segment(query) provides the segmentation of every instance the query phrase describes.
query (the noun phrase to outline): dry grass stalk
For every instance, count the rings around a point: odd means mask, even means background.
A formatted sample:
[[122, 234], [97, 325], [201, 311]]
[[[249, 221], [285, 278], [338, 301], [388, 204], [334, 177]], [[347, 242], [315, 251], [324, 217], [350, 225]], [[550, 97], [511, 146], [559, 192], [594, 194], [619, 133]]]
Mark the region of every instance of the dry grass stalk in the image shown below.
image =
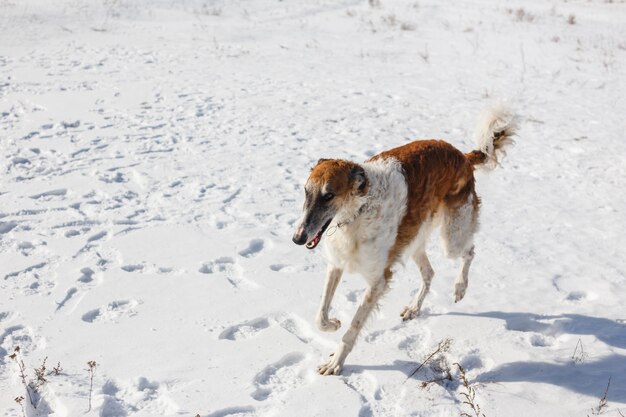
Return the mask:
[[23, 396], [19, 396], [14, 399], [14, 401], [18, 404], [19, 404], [21, 408], [22, 414], [23, 417], [26, 417], [25, 411], [24, 407], [22, 403], [24, 399], [24, 397]]
[[97, 363], [96, 362], [92, 360], [87, 362], [88, 367], [87, 369], [90, 379], [89, 399], [88, 397], [89, 404], [88, 407], [88, 412], [91, 410], [92, 406], [92, 401], [93, 383], [93, 379], [96, 367], [97, 367]]
[[465, 404], [472, 409], [473, 415], [466, 412], [461, 412], [461, 417], [486, 417], [484, 413], [481, 413], [480, 405], [476, 403], [475, 398], [476, 392], [475, 388], [472, 387], [467, 379], [465, 370], [459, 363], [455, 363], [459, 370], [459, 379], [466, 391], [459, 394], [464, 397], [463, 405]]
[[607, 385], [602, 397], [600, 398], [599, 403], [597, 407], [591, 409], [591, 414], [594, 415], [600, 415], [608, 405], [608, 394], [610, 386], [611, 381], [611, 377], [609, 377]]
[[405, 379], [404, 383], [412, 377], [424, 367], [428, 363], [435, 357], [440, 354], [447, 352], [450, 348], [452, 343], [452, 339], [447, 338], [438, 343], [437, 348], [423, 360], [421, 364]]
[[40, 367], [34, 369], [36, 377], [36, 379], [35, 386], [37, 390], [45, 385], [46, 382], [48, 382], [46, 378], [45, 377], [46, 365], [47, 357], [45, 357]]
[[50, 375], [54, 375], [56, 376], [60, 375], [63, 370], [60, 364], [58, 361], [57, 366], [53, 367], [52, 371], [48, 374]]
[[18, 366], [20, 372], [19, 374], [20, 378], [28, 396], [30, 402], [33, 407], [36, 408], [35, 402], [31, 393], [31, 386], [27, 381], [27, 377], [26, 368], [24, 363], [20, 356], [20, 346], [16, 346], [13, 353], [8, 357], [15, 361]]
[[582, 343], [582, 340], [579, 338], [574, 351], [571, 358], [572, 360], [575, 364], [584, 362], [588, 356], [586, 352], [584, 351], [584, 347]]

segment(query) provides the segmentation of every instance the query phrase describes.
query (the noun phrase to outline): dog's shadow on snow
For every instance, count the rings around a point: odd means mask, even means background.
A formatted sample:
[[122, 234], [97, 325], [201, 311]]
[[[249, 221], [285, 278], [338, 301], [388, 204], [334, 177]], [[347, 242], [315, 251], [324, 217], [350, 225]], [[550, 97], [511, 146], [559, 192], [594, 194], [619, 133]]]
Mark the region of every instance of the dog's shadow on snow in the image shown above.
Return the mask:
[[[562, 357], [555, 357], [555, 362], [522, 361], [503, 364], [493, 369], [478, 375], [472, 382], [490, 383], [495, 382], [518, 382], [547, 383], [589, 396], [600, 398], [606, 389], [609, 376], [611, 380], [607, 398], [611, 402], [626, 403], [626, 355], [615, 353], [597, 358], [592, 351], [585, 349], [585, 353], [576, 364], [571, 357], [574, 353], [576, 341], [572, 345], [572, 352]], [[592, 335], [606, 344], [621, 349], [626, 349], [626, 321], [619, 321], [576, 314], [542, 315], [531, 313], [512, 313], [495, 311], [480, 313], [448, 313], [443, 315], [493, 318], [504, 320], [507, 330], [537, 333], [543, 336], [554, 337], [562, 334], [581, 335]], [[367, 371], [390, 371], [401, 372], [408, 377], [416, 368], [417, 361], [396, 360], [391, 364], [369, 365], [345, 365], [344, 375], [358, 374]], [[419, 381], [424, 381], [424, 373], [420, 372], [410, 377]]]
[[[626, 404], [626, 356], [617, 353], [595, 358], [592, 352], [587, 351], [578, 363], [574, 362], [571, 357], [555, 358], [555, 362], [520, 361], [504, 364], [477, 376], [476, 382], [532, 382], [553, 384], [578, 393], [600, 398], [603, 394], [610, 376], [611, 380], [608, 395], [608, 400]], [[561, 334], [584, 335], [592, 335], [608, 345], [621, 349], [626, 349], [626, 322], [574, 314], [550, 315], [540, 315], [532, 313], [511, 313], [498, 311], [481, 313], [448, 313], [448, 315], [494, 318], [504, 320], [507, 330], [539, 333], [545, 336], [557, 336]], [[572, 355], [575, 349], [572, 344]]]

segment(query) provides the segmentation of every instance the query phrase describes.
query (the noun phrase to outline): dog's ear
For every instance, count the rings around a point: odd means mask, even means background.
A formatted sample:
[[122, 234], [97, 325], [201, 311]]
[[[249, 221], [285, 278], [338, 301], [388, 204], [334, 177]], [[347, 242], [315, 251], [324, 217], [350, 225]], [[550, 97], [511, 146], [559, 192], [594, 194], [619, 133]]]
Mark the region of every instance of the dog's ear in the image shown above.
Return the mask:
[[357, 193], [362, 195], [366, 193], [367, 189], [368, 183], [367, 177], [364, 170], [360, 165], [356, 165], [351, 171], [350, 176], [351, 181], [353, 184], [353, 188]]
[[322, 158], [318, 160], [316, 164], [312, 167], [311, 166], [311, 171], [318, 165], [323, 162], [330, 160], [331, 159]]

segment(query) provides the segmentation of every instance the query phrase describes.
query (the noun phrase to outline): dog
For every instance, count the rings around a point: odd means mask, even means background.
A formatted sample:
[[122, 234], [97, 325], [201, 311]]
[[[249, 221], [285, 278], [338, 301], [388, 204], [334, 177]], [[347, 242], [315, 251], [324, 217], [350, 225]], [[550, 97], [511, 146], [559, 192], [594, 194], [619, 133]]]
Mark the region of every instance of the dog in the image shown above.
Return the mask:
[[454, 286], [455, 303], [462, 300], [467, 290], [469, 269], [474, 255], [473, 236], [477, 229], [480, 200], [475, 191], [474, 169], [495, 167], [516, 133], [517, 117], [502, 105], [495, 105], [484, 110], [475, 133], [477, 149], [468, 153], [463, 153], [444, 140], [419, 140], [381, 153], [360, 164], [342, 159], [320, 159], [312, 169], [305, 186], [305, 199], [302, 218], [292, 239], [294, 243], [314, 249], [327, 231], [325, 252], [328, 263], [323, 293], [315, 324], [322, 331], [336, 331], [342, 326], [338, 319], [329, 317], [329, 308], [343, 271], [360, 273], [366, 280], [368, 287], [349, 327], [329, 361], [318, 368], [321, 375], [338, 375], [362, 328], [392, 279], [392, 267], [411, 257], [418, 267], [423, 280], [419, 293], [401, 312], [402, 320], [409, 320], [418, 316], [434, 275], [425, 250], [427, 239], [435, 227], [440, 226], [444, 249], [449, 258], [461, 258], [461, 267]]

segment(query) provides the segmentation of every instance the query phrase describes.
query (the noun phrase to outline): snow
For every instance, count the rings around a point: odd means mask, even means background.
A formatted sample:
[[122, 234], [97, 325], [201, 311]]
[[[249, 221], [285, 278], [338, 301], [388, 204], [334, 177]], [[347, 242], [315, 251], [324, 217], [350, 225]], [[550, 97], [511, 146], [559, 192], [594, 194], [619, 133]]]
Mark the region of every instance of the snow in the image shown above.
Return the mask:
[[[409, 1], [303, 0], [75, 1], [0, 1], [0, 245], [0, 416], [23, 416], [15, 397], [27, 394], [11, 356], [18, 345], [30, 379], [45, 357], [48, 371], [60, 361], [63, 372], [49, 376], [37, 411], [24, 401], [26, 416], [310, 416], [455, 416], [467, 411], [455, 367], [452, 381], [421, 387], [434, 373], [429, 365], [407, 380], [407, 376], [447, 337], [453, 343], [443, 359], [463, 364], [485, 416], [569, 416], [590, 414], [610, 382], [605, 415], [626, 414], [625, 206], [626, 4], [622, 1]], [[508, 99], [522, 116], [517, 144], [493, 172], [477, 174], [483, 209], [467, 295], [461, 303], [453, 303], [453, 280], [458, 266], [443, 257], [436, 238], [428, 250], [436, 275], [421, 318], [402, 324], [398, 314], [420, 287], [419, 273], [412, 263], [400, 269], [376, 316], [370, 321], [339, 377], [320, 377], [315, 371], [338, 342], [364, 291], [365, 282], [355, 274], [343, 277], [331, 311], [345, 326], [336, 333], [320, 333], [313, 323], [326, 269], [320, 248], [310, 252], [290, 242], [304, 197], [302, 187], [312, 164], [320, 157], [362, 159], [417, 138], [444, 138], [465, 151], [473, 148], [471, 133], [481, 110], [491, 98]], [[91, 411], [87, 413], [90, 385], [87, 362], [96, 360]]]

